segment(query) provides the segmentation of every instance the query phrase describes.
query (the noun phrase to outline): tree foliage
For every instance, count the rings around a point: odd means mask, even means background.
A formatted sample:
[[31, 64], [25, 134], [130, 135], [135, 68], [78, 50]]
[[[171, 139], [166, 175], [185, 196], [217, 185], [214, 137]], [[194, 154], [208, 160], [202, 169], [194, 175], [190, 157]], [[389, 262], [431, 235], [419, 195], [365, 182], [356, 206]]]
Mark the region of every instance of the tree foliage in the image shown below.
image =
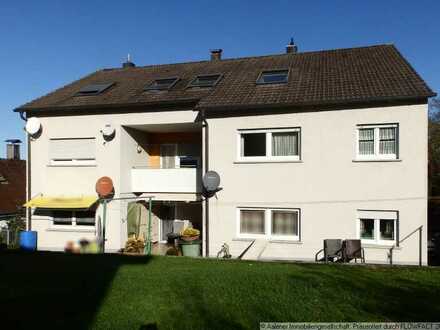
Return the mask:
[[440, 98], [435, 98], [437, 99], [432, 99], [429, 105], [429, 116], [428, 139], [428, 162], [429, 160], [428, 170], [429, 192], [430, 196], [440, 196]]
[[26, 230], [26, 223], [24, 219], [24, 209], [20, 207], [20, 208], [17, 209], [17, 213], [16, 214], [13, 218], [9, 220], [8, 224], [8, 228], [9, 230], [12, 234], [12, 240], [10, 244], [9, 248], [18, 248], [19, 246], [19, 233], [24, 230]]

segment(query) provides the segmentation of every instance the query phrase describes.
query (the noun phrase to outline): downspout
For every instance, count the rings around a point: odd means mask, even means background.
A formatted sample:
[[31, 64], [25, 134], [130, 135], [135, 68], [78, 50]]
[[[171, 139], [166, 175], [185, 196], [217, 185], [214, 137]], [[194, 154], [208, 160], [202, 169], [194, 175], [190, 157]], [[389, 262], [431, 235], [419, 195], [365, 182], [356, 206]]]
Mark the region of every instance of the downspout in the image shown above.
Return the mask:
[[[204, 156], [204, 173], [209, 172], [209, 126], [205, 116], [205, 110], [202, 108], [201, 113], [204, 131], [204, 142], [205, 146], [204, 151], [205, 155]], [[209, 198], [205, 197], [204, 199], [205, 205], [205, 220], [204, 227], [205, 225], [204, 234], [205, 234], [204, 241], [204, 247], [205, 245], [204, 254], [205, 257], [209, 257]]]
[[[31, 199], [30, 195], [31, 195], [31, 151], [30, 137], [27, 131], [26, 132], [26, 143], [27, 147], [26, 166], [26, 202], [27, 202]], [[30, 231], [31, 229], [32, 231], [31, 214], [31, 210], [28, 206], [26, 209], [26, 230]], [[24, 115], [24, 112], [19, 112], [21, 119], [27, 122], [27, 116]]]

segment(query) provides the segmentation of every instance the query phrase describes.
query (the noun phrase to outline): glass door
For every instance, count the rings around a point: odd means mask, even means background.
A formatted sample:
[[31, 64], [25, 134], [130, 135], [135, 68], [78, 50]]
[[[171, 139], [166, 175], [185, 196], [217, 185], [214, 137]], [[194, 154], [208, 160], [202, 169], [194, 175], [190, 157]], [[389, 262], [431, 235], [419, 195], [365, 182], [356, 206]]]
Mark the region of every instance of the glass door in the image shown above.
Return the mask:
[[161, 168], [164, 169], [168, 169], [177, 168], [180, 166], [176, 163], [178, 163], [177, 152], [177, 144], [161, 144], [160, 148], [161, 164]]

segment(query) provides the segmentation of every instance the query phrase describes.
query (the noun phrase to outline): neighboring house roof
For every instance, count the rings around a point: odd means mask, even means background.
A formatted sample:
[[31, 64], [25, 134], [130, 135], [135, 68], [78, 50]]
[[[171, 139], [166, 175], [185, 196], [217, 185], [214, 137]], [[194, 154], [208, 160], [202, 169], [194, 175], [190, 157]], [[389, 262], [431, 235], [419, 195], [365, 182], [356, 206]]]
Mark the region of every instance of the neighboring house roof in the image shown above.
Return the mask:
[[[154, 105], [167, 104], [182, 104], [187, 103], [201, 109], [224, 109], [261, 107], [342, 104], [357, 102], [362, 103], [377, 101], [409, 100], [424, 99], [436, 95], [431, 90], [393, 45], [378, 45], [366, 47], [297, 53], [230, 59], [128, 68], [104, 69], [96, 72], [20, 107], [15, 111], [62, 110]], [[262, 70], [289, 69], [289, 78], [287, 83], [262, 85], [255, 83]], [[197, 76], [202, 74], [222, 74], [222, 78], [214, 88], [187, 88], [188, 84]], [[144, 87], [156, 79], [177, 77], [181, 79], [168, 91], [145, 91]], [[80, 89], [90, 84], [111, 83], [116, 83], [99, 95], [87, 96], [75, 96]]]
[[26, 201], [26, 160], [14, 160], [0, 159], [0, 215], [16, 213]]

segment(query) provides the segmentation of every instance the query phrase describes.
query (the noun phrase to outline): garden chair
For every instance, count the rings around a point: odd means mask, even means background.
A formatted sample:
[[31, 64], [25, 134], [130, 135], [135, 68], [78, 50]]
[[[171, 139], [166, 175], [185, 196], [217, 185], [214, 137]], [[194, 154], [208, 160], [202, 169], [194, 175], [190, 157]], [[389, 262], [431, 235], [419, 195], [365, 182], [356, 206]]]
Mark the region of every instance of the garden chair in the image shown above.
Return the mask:
[[365, 263], [365, 255], [364, 250], [361, 245], [361, 240], [357, 239], [348, 239], [344, 241], [343, 246], [343, 258], [344, 262], [349, 262], [354, 259], [357, 264], [357, 259], [360, 259], [362, 263]]
[[342, 260], [343, 256], [342, 251], [343, 246], [342, 241], [341, 239], [325, 239], [324, 242], [324, 248], [317, 252], [315, 256], [315, 261], [318, 261], [318, 256], [322, 251], [324, 254], [324, 258], [322, 259], [326, 262], [331, 261], [333, 262]]

